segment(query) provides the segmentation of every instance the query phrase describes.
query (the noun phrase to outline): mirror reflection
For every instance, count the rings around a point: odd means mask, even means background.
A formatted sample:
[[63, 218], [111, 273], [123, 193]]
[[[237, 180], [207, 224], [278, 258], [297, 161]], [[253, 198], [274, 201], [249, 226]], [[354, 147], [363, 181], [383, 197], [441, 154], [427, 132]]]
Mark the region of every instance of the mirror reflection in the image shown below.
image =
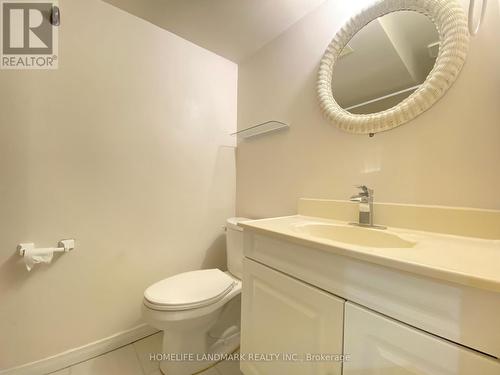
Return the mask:
[[425, 80], [435, 63], [439, 49], [439, 34], [433, 22], [423, 14], [411, 11], [400, 11], [383, 16], [371, 22], [355, 35], [342, 52], [341, 56], [333, 68], [332, 85], [333, 96], [341, 107], [355, 114], [369, 114], [386, 110], [396, 105], [414, 92]]

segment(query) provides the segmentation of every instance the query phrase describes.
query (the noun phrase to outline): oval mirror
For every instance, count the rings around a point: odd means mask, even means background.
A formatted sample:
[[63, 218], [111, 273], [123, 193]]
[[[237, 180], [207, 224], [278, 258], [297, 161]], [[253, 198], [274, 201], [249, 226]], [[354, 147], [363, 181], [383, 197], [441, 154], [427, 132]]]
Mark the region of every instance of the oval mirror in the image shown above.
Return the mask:
[[357, 134], [372, 134], [392, 129], [411, 120], [428, 109], [443, 96], [459, 75], [467, 54], [469, 37], [466, 17], [461, 5], [457, 0], [376, 0], [373, 4], [354, 16], [339, 30], [323, 55], [318, 74], [318, 96], [322, 110], [331, 122], [344, 131]]
[[429, 18], [422, 14], [410, 11], [401, 11], [382, 16], [372, 21], [354, 36], [342, 51], [339, 59], [333, 68], [332, 83], [332, 92], [335, 99], [342, 108], [354, 114], [368, 114], [380, 112], [393, 107], [413, 93], [423, 83], [434, 66], [439, 50], [439, 34], [434, 24]]

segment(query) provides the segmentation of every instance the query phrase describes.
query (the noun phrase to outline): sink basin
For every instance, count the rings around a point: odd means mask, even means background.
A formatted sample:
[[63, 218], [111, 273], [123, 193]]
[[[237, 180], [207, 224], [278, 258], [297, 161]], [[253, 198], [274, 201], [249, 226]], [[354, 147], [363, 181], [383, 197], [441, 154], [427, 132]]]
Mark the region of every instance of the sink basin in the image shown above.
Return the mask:
[[324, 224], [303, 224], [295, 226], [296, 232], [318, 238], [341, 242], [354, 245], [377, 248], [409, 248], [414, 247], [416, 243], [405, 240], [393, 233], [381, 230], [344, 225]]

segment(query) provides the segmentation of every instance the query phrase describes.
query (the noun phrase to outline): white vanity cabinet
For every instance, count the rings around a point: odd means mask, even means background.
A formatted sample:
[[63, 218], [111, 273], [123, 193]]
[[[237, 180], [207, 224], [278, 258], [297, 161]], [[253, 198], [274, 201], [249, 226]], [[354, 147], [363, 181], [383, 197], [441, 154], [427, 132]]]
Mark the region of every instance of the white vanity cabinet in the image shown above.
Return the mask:
[[500, 375], [500, 295], [495, 292], [435, 279], [341, 255], [286, 236], [275, 236], [245, 227], [244, 236], [244, 252], [245, 256], [243, 278], [241, 353], [278, 353], [343, 354], [349, 359], [342, 363], [329, 361], [315, 362], [301, 362], [273, 360], [243, 360], [240, 366], [245, 375], [305, 374], [384, 375]]
[[307, 356], [321, 353], [342, 354], [344, 300], [251, 260], [245, 258], [244, 265], [242, 312], [242, 334], [241, 353], [248, 356], [241, 363], [241, 369], [247, 375], [275, 375], [279, 374], [296, 375], [341, 375], [341, 361], [309, 361]]
[[344, 363], [343, 375], [488, 375], [500, 375], [500, 366], [498, 362], [487, 356], [442, 339], [404, 324], [354, 304], [347, 302], [345, 306], [345, 312], [344, 353], [348, 354], [350, 360]]

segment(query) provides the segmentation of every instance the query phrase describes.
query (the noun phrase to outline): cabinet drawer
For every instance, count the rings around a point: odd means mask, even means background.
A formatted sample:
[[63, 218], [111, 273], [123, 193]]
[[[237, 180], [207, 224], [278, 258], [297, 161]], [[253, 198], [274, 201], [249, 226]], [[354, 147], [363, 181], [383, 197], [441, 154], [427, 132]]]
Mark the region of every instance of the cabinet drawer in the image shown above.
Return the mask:
[[379, 314], [347, 301], [345, 305], [344, 352], [351, 359], [344, 364], [343, 375], [469, 375], [473, 374], [484, 375], [500, 375], [500, 364], [497, 360], [465, 348]]
[[344, 300], [330, 294], [251, 260], [245, 258], [244, 265], [242, 304], [242, 325], [241, 352], [248, 359], [241, 362], [241, 369], [247, 375], [274, 375], [279, 374], [296, 375], [341, 375], [341, 363], [333, 361], [297, 361], [289, 357], [270, 361], [256, 360], [248, 360], [250, 354], [296, 354], [303, 358], [308, 354], [342, 354]]

